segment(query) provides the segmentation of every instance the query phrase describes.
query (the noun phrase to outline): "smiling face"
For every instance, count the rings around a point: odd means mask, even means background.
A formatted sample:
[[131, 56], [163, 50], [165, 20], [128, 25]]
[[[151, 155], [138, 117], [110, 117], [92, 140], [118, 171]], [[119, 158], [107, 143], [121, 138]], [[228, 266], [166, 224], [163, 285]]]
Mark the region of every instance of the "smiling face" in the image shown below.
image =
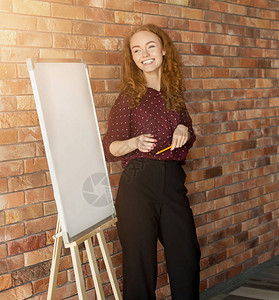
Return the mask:
[[151, 32], [147, 31], [139, 31], [132, 36], [130, 40], [130, 47], [133, 59], [138, 68], [141, 69], [146, 76], [152, 73], [161, 74], [161, 68], [163, 60], [163, 56], [165, 55], [165, 51], [163, 50], [161, 41], [159, 37], [155, 34]]

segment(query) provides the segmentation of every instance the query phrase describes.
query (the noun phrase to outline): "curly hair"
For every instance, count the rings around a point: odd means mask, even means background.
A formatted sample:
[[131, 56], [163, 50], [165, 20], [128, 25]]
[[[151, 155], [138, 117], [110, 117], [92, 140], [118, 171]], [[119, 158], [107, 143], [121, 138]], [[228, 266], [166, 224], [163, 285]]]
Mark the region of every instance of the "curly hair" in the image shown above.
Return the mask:
[[130, 98], [130, 107], [133, 108], [139, 105], [143, 96], [147, 90], [145, 77], [142, 71], [138, 68], [133, 60], [130, 45], [131, 37], [136, 33], [142, 31], [148, 31], [157, 35], [162, 43], [162, 47], [165, 52], [162, 65], [161, 87], [161, 91], [164, 97], [166, 105], [166, 109], [169, 111], [180, 111], [185, 105], [183, 76], [180, 67], [181, 66], [178, 53], [172, 41], [166, 32], [154, 24], [147, 24], [135, 28], [131, 31], [124, 41], [123, 50], [121, 70], [120, 89]]

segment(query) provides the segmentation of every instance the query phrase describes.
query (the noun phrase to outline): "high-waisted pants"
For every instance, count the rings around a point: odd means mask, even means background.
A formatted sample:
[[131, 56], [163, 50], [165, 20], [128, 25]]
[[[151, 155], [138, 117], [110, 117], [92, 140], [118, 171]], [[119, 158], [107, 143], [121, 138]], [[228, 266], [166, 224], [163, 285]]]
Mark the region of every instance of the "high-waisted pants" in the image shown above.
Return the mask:
[[116, 200], [116, 208], [118, 220], [117, 227], [123, 253], [123, 300], [143, 300], [156, 299], [155, 295], [157, 275], [157, 242], [158, 238], [164, 247], [166, 261], [170, 282], [172, 300], [194, 300], [199, 299], [199, 270], [200, 250], [196, 235], [192, 212], [186, 195], [187, 191], [184, 185], [186, 175], [180, 163], [176, 161], [164, 161], [138, 158], [129, 162], [122, 175]]

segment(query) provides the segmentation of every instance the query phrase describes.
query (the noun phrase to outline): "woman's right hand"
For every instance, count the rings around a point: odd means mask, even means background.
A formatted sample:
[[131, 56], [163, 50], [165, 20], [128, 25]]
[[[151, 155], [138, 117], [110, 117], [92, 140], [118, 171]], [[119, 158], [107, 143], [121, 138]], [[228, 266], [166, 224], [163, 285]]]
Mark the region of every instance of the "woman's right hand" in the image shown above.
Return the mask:
[[143, 134], [139, 136], [138, 136], [135, 138], [136, 146], [137, 149], [142, 152], [149, 152], [155, 148], [157, 140], [153, 137], [155, 136], [151, 134]]
[[117, 156], [122, 156], [127, 154], [137, 149], [142, 152], [148, 152], [152, 150], [156, 145], [157, 140], [153, 137], [155, 136], [151, 134], [142, 134], [142, 135], [125, 140], [117, 141], [112, 142], [109, 147], [109, 149], [112, 155]]

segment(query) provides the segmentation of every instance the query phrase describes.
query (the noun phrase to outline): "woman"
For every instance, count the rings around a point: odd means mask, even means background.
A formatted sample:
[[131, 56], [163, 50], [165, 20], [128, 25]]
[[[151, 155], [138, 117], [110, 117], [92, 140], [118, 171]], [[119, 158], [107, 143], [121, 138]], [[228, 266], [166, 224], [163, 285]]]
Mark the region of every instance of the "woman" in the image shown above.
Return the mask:
[[[110, 112], [108, 124], [108, 130], [103, 141], [105, 154], [108, 161], [114, 161], [121, 160], [124, 169], [120, 182], [116, 202], [116, 208], [118, 219], [117, 228], [123, 251], [123, 296], [125, 300], [139, 300], [156, 299], [155, 294], [157, 274], [157, 243], [158, 237], [164, 247], [167, 267], [170, 281], [172, 299], [199, 299], [199, 267], [200, 251], [186, 189], [184, 185], [186, 176], [182, 166], [188, 151], [192, 146], [195, 140], [191, 119], [187, 111], [183, 94], [183, 77], [179, 68], [177, 51], [169, 37], [164, 31], [152, 24], [147, 24], [134, 29], [127, 37], [124, 43], [121, 82], [121, 92]], [[172, 147], [168, 150], [157, 153], [168, 146]]]

